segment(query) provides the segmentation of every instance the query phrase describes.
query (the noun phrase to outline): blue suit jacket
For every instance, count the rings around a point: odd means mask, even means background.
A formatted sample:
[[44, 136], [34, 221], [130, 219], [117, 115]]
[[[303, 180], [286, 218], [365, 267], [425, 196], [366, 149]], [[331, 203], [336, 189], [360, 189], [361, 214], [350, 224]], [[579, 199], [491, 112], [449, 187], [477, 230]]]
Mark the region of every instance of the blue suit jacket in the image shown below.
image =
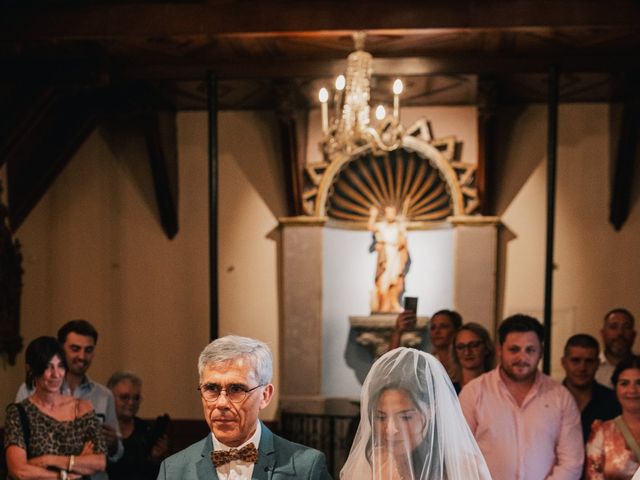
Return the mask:
[[[286, 440], [274, 434], [262, 424], [260, 443], [258, 448], [259, 454], [258, 460], [253, 469], [252, 479], [259, 480], [278, 480], [307, 479], [320, 480], [331, 479], [327, 469], [324, 454], [316, 450]], [[210, 453], [214, 447], [210, 433], [202, 440], [171, 456], [164, 460], [161, 465], [158, 480], [203, 480], [218, 479], [217, 473], [211, 461]]]

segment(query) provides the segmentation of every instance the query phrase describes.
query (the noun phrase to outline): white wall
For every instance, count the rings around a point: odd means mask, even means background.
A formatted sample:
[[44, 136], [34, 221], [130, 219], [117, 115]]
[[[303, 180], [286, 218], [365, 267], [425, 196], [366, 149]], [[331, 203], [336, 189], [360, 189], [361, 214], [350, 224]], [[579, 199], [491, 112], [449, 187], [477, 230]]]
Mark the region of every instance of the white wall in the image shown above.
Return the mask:
[[[557, 190], [554, 287], [553, 292], [553, 310], [557, 326], [554, 330], [552, 360], [556, 374], [561, 375], [558, 361], [565, 342], [570, 334], [582, 332], [598, 337], [604, 313], [613, 307], [624, 306], [640, 317], [640, 260], [637, 253], [640, 242], [640, 206], [636, 198], [629, 218], [621, 231], [617, 233], [608, 221], [611, 186], [611, 158], [615, 158], [615, 152], [611, 152], [610, 109], [607, 105], [561, 105], [559, 110]], [[513, 198], [509, 199], [502, 218], [505, 225], [515, 238], [507, 243], [504, 300], [504, 316], [519, 311], [527, 311], [542, 316], [544, 295], [546, 168], [546, 107], [532, 106], [520, 113], [505, 135], [506, 144], [502, 168], [510, 174], [501, 179], [502, 184], [516, 183], [525, 178], [524, 184]]]
[[[374, 286], [376, 254], [368, 252], [373, 238], [370, 232], [325, 228], [323, 242], [324, 246], [323, 259], [323, 365], [322, 394], [329, 396], [359, 396], [361, 384], [373, 360], [369, 352], [350, 338], [349, 316], [368, 316], [370, 312], [370, 297]], [[411, 256], [411, 264], [406, 279], [406, 295], [419, 297], [418, 314], [428, 316], [440, 308], [453, 308], [453, 230], [448, 228], [423, 231], [409, 231], [407, 235], [408, 248]]]
[[[25, 271], [22, 304], [22, 333], [27, 343], [41, 334], [55, 334], [60, 325], [72, 318], [87, 318], [100, 332], [96, 358], [89, 374], [103, 384], [115, 369], [135, 370], [144, 380], [141, 415], [150, 417], [166, 411], [176, 418], [201, 418], [201, 406], [197, 391], [196, 357], [209, 340], [208, 183], [207, 175], [207, 115], [203, 112], [178, 114], [179, 176], [179, 234], [170, 242], [161, 230], [142, 137], [124, 134], [120, 128], [95, 130], [16, 233], [23, 246]], [[284, 196], [272, 115], [249, 113], [227, 112], [220, 114], [220, 272], [220, 334], [231, 332], [258, 337], [271, 345], [278, 363], [277, 237], [272, 236], [279, 216], [284, 215]], [[4, 362], [0, 374], [0, 403], [9, 403], [24, 375], [24, 356], [20, 355], [17, 367], [10, 367]], [[263, 416], [270, 420], [275, 414], [275, 402]]]

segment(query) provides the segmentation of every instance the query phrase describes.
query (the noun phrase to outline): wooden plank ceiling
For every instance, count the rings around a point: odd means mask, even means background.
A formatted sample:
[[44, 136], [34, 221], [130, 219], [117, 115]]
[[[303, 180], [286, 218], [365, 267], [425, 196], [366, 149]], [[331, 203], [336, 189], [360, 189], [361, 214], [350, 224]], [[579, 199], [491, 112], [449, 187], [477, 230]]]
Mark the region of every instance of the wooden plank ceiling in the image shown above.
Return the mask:
[[640, 5], [636, 0], [593, 1], [495, 0], [473, 1], [352, 1], [348, 2], [227, 0], [205, 2], [47, 1], [15, 1], [4, 7], [0, 20], [0, 59], [6, 67], [2, 76], [9, 82], [46, 77], [58, 82], [106, 85], [137, 80], [149, 82], [179, 108], [204, 108], [206, 72], [214, 71], [220, 80], [221, 108], [272, 108], [276, 85], [282, 83], [301, 92], [308, 102], [314, 102], [317, 82], [326, 82], [344, 69], [346, 55], [354, 49], [351, 34], [355, 29], [368, 31], [366, 47], [375, 57], [374, 72], [380, 79], [380, 87], [386, 87], [385, 77], [399, 75], [409, 79], [409, 97], [414, 104], [437, 103], [475, 103], [475, 76], [490, 75], [503, 79], [505, 100], [545, 101], [545, 74], [552, 63], [558, 65], [564, 76], [561, 91], [562, 101], [590, 101], [615, 97], [622, 76], [636, 60], [640, 45]]
[[[406, 83], [404, 105], [456, 105], [481, 103], [479, 84], [493, 83], [499, 94], [493, 98], [498, 103], [542, 102], [546, 101], [546, 73], [553, 64], [561, 72], [560, 101], [612, 101], [623, 99], [630, 79], [637, 73], [640, 47], [640, 5], [639, 1], [543, 0], [354, 1], [236, 0], [187, 1], [69, 0], [0, 0], [0, 166], [8, 162], [11, 222], [17, 228], [82, 141], [100, 119], [135, 115], [143, 120], [163, 228], [171, 238], [178, 230], [174, 140], [161, 137], [175, 134], [174, 128], [157, 128], [171, 123], [162, 112], [206, 108], [206, 74], [215, 73], [219, 87], [218, 105], [223, 109], [305, 109], [316, 104], [316, 91], [345, 69], [345, 58], [353, 49], [351, 34], [359, 29], [367, 32], [366, 49], [374, 55], [373, 100], [386, 97], [393, 79], [400, 75]], [[71, 111], [75, 120], [66, 120]]]

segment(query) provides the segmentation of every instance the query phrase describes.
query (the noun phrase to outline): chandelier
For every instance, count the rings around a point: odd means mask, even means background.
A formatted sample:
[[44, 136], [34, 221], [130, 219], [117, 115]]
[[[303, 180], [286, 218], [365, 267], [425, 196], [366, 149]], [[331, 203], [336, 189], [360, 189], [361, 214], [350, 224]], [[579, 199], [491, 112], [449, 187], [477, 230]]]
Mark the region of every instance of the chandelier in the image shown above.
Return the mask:
[[320, 145], [326, 158], [331, 158], [337, 154], [351, 155], [370, 149], [375, 153], [394, 150], [400, 146], [404, 130], [400, 122], [399, 97], [403, 90], [403, 82], [397, 78], [393, 84], [393, 110], [389, 113], [382, 104], [376, 107], [374, 122], [370, 117], [370, 85], [372, 73], [372, 55], [364, 50], [366, 32], [355, 32], [353, 36], [356, 50], [347, 57], [346, 75], [340, 75], [336, 78], [332, 104], [332, 116], [329, 115], [329, 91], [324, 87], [320, 89], [318, 97], [320, 101], [323, 136]]

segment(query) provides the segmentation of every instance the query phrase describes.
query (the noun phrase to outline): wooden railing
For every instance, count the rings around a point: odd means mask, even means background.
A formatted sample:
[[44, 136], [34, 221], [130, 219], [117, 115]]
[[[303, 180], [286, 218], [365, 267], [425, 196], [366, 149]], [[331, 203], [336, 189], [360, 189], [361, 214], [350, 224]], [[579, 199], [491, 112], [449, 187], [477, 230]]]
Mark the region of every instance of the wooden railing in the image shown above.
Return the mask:
[[359, 421], [358, 417], [342, 415], [312, 414], [304, 414], [283, 412], [281, 415], [280, 430], [279, 434], [286, 439], [320, 450], [325, 454], [329, 470], [335, 480], [339, 477], [339, 473], [348, 455]]

